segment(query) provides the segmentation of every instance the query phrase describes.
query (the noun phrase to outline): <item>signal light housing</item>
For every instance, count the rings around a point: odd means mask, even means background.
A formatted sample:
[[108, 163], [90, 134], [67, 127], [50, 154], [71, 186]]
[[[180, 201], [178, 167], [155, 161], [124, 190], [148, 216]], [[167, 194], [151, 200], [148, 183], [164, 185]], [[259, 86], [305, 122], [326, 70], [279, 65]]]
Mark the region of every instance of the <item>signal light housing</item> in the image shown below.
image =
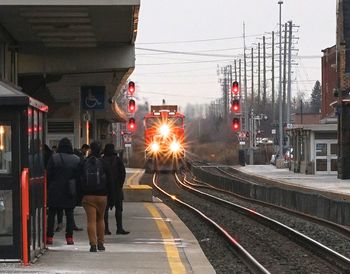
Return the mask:
[[239, 96], [239, 83], [236, 81], [235, 80], [232, 84], [232, 86], [231, 90], [234, 96]]
[[240, 130], [240, 122], [239, 118], [233, 118], [232, 123], [232, 129], [235, 133], [236, 132]]
[[128, 127], [127, 125], [129, 131], [132, 132], [136, 131], [136, 123], [134, 118], [129, 118], [128, 125]]
[[231, 111], [235, 113], [239, 113], [240, 111], [240, 100], [238, 99], [233, 99], [232, 102], [231, 107]]
[[134, 113], [136, 110], [136, 103], [134, 99], [130, 99], [128, 103], [128, 112], [130, 113]]
[[132, 81], [131, 80], [128, 84], [128, 92], [130, 95], [134, 95], [133, 94], [135, 91], [135, 83]]

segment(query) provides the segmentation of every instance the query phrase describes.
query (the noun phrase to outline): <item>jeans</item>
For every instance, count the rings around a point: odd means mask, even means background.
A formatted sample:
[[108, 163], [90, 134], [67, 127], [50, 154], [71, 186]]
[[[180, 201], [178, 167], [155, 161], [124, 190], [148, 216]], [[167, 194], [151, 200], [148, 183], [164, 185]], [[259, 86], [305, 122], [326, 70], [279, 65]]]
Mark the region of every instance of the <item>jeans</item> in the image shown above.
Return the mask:
[[[121, 203], [116, 203], [115, 206], [115, 217], [117, 229], [117, 231], [121, 231], [123, 230], [122, 215], [123, 208]], [[105, 229], [106, 231], [109, 230], [108, 213], [109, 209], [108, 205], [105, 210], [104, 218], [105, 224]]]
[[65, 211], [66, 219], [66, 237], [72, 237], [73, 235], [73, 225], [74, 221], [73, 212], [74, 208], [61, 208], [49, 207], [48, 212], [48, 219], [47, 236], [49, 237], [53, 237], [54, 235], [54, 231], [55, 217], [61, 210], [61, 212]]
[[104, 218], [104, 214], [107, 203], [107, 196], [103, 196], [85, 195], [82, 200], [82, 204], [87, 216], [87, 229], [90, 245], [104, 244], [104, 233], [105, 227]]

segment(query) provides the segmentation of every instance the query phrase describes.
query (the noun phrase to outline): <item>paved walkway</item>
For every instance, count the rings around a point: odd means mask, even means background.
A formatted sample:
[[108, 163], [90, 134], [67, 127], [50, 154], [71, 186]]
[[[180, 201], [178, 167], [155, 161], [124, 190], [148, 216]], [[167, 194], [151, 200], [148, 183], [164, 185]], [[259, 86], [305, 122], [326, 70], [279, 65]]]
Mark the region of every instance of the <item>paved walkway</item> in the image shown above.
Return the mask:
[[[75, 221], [79, 227], [83, 227], [85, 231], [74, 232], [74, 245], [67, 246], [63, 231], [55, 234], [53, 244], [36, 262], [27, 267], [16, 264], [0, 264], [0, 273], [100, 273], [119, 273], [126, 274], [135, 273], [139, 274], [162, 273], [216, 273], [208, 261], [194, 236], [173, 211], [161, 202], [156, 201], [152, 203], [134, 202], [124, 202], [124, 228], [132, 233], [125, 235], [116, 235], [114, 212], [109, 211], [109, 219], [112, 235], [106, 235], [105, 242], [106, 252], [89, 253], [89, 243], [86, 228], [86, 215], [82, 207], [76, 207], [75, 212]], [[135, 183], [141, 175], [142, 170], [127, 169], [127, 183]]]

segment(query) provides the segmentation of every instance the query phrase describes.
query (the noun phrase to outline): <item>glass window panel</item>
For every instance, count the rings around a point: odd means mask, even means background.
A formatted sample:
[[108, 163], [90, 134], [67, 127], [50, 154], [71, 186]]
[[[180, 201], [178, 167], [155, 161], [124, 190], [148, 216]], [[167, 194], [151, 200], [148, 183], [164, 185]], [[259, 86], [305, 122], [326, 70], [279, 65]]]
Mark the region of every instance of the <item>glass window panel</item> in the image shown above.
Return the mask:
[[9, 174], [11, 173], [12, 165], [12, 157], [11, 136], [11, 126], [7, 125], [0, 124], [0, 174]]
[[317, 159], [316, 162], [316, 171], [327, 171], [327, 159]]
[[334, 155], [338, 155], [338, 144], [330, 144], [331, 148], [331, 154]]
[[316, 156], [327, 156], [327, 144], [325, 143], [320, 143], [316, 144]]
[[331, 171], [337, 171], [338, 169], [337, 164], [338, 160], [336, 159], [331, 159]]
[[13, 245], [13, 212], [12, 195], [12, 191], [10, 190], [0, 190], [0, 246], [4, 246]]

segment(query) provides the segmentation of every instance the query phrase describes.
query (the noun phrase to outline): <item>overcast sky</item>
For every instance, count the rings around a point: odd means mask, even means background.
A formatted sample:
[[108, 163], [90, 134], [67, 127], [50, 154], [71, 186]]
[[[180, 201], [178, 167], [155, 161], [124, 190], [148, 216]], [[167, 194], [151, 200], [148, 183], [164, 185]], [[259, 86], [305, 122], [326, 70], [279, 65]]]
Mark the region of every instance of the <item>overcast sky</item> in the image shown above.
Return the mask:
[[[247, 54], [259, 42], [264, 34], [270, 43], [271, 31], [278, 31], [279, 10], [277, 0], [218, 0], [214, 1], [204, 0], [142, 0], [141, 4], [138, 31], [136, 42], [136, 69], [130, 78], [137, 83], [137, 94], [140, 100], [146, 100], [152, 104], [160, 104], [163, 98], [170, 104], [178, 104], [184, 106], [188, 103], [207, 103], [221, 96], [223, 90], [218, 82], [217, 66], [222, 67], [231, 63], [243, 53], [243, 22], [245, 22], [247, 39], [246, 40]], [[306, 58], [294, 59], [299, 64], [294, 67], [293, 80], [293, 94], [304, 91], [308, 97], [311, 92], [315, 80], [321, 80], [320, 59], [314, 57], [322, 55], [321, 50], [334, 45], [336, 37], [336, 0], [285, 0], [282, 6], [282, 23], [292, 19], [295, 25], [300, 26], [296, 35], [300, 38], [295, 46], [299, 49], [298, 56], [310, 56], [314, 58]], [[187, 52], [221, 56], [200, 56], [189, 54], [182, 55], [173, 53], [159, 52], [160, 51]], [[267, 55], [272, 51], [268, 47]], [[267, 65], [271, 67], [269, 59]], [[157, 51], [148, 51], [153, 48]], [[247, 91], [250, 92], [250, 84]]]

